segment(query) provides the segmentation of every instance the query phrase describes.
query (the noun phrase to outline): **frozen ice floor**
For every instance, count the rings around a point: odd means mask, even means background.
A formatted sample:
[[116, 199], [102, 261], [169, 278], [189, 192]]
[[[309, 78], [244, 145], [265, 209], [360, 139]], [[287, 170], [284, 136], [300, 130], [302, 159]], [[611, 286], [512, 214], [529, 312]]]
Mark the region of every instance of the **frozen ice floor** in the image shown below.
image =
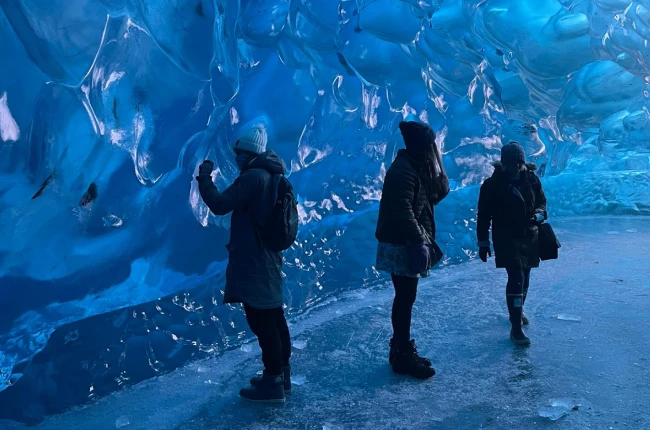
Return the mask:
[[430, 381], [417, 381], [391, 374], [387, 362], [387, 342], [390, 336], [390, 288], [358, 292], [320, 307], [291, 323], [294, 336], [294, 390], [286, 404], [279, 406], [255, 406], [238, 398], [238, 391], [260, 367], [257, 345], [249, 345], [215, 360], [200, 362], [101, 400], [97, 404], [48, 419], [37, 428], [50, 429], [312, 429], [530, 429], [650, 429], [650, 218], [592, 218], [554, 221], [554, 226], [563, 243], [561, 259], [534, 271], [526, 311], [532, 322], [527, 331], [533, 343], [529, 348], [516, 348], [509, 342], [504, 293], [505, 274], [479, 262], [438, 271], [420, 289], [414, 312], [414, 334], [422, 354], [431, 357], [438, 374]]

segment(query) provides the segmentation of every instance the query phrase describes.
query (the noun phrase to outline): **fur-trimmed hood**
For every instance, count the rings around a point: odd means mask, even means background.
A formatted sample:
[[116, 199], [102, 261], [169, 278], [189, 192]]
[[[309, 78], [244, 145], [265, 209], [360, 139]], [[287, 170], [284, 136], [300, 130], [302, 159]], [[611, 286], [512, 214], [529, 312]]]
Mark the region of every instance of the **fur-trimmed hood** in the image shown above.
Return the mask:
[[[503, 170], [503, 165], [500, 160], [492, 163], [493, 167], [494, 167], [495, 173], [498, 172], [502, 172]], [[536, 164], [532, 163], [526, 163], [525, 166], [527, 171], [532, 172], [536, 172], [537, 168]]]

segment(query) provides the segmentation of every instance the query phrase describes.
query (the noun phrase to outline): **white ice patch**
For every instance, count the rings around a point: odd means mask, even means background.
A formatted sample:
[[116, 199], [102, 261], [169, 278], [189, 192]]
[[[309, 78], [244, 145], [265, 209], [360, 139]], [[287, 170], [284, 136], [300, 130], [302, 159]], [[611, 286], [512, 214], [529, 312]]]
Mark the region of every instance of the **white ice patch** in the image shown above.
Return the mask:
[[20, 130], [18, 125], [11, 113], [9, 109], [7, 100], [8, 98], [5, 91], [0, 99], [0, 138], [5, 142], [14, 142], [18, 140], [20, 136]]
[[572, 321], [577, 322], [581, 321], [581, 317], [573, 315], [567, 314], [560, 314], [556, 316], [558, 320], [568, 321]]
[[302, 350], [306, 348], [307, 346], [307, 340], [297, 340], [293, 341], [293, 347], [299, 350]]
[[544, 406], [539, 409], [539, 416], [548, 419], [552, 421], [556, 421], [572, 412], [578, 411], [581, 408], [587, 406], [587, 402], [577, 399], [564, 398], [560, 399], [554, 399], [550, 400], [549, 405]]
[[291, 377], [291, 383], [294, 385], [300, 386], [304, 385], [307, 381], [307, 380], [306, 376], [302, 375], [295, 375]]
[[129, 425], [130, 425], [130, 421], [128, 417], [124, 416], [121, 416], [116, 419], [115, 426], [117, 429], [125, 427]]

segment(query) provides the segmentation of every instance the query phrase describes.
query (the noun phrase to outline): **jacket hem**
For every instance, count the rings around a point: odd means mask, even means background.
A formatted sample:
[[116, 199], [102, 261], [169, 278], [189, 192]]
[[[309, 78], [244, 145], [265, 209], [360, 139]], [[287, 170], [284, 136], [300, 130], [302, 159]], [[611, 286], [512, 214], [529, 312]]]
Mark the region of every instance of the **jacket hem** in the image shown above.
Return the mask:
[[272, 309], [281, 308], [285, 305], [284, 304], [283, 302], [279, 302], [270, 304], [261, 304], [253, 302], [246, 300], [232, 300], [228, 303], [241, 303], [246, 306], [256, 309]]

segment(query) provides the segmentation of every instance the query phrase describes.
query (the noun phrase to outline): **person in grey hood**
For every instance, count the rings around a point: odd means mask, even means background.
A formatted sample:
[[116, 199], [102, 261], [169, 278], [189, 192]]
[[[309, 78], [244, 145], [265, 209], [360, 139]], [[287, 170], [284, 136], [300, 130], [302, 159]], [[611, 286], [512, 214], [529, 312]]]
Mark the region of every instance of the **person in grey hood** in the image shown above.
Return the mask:
[[228, 188], [221, 193], [214, 184], [211, 175], [215, 165], [209, 160], [202, 162], [197, 178], [200, 196], [214, 215], [225, 215], [232, 212], [230, 234], [230, 240], [227, 246], [229, 257], [226, 273], [224, 303], [243, 303], [247, 321], [252, 331], [257, 337], [261, 349], [264, 368], [262, 376], [251, 379], [251, 387], [240, 390], [240, 395], [248, 400], [264, 402], [285, 401], [285, 392], [291, 389], [290, 375], [291, 371], [289, 362], [291, 353], [290, 336], [283, 309], [282, 280], [282, 254], [268, 249], [261, 240], [259, 230], [272, 207], [274, 196], [273, 175], [284, 175], [286, 171], [285, 163], [272, 151], [267, 151], [267, 134], [263, 127], [254, 127], [243, 134], [233, 146], [240, 174]]

